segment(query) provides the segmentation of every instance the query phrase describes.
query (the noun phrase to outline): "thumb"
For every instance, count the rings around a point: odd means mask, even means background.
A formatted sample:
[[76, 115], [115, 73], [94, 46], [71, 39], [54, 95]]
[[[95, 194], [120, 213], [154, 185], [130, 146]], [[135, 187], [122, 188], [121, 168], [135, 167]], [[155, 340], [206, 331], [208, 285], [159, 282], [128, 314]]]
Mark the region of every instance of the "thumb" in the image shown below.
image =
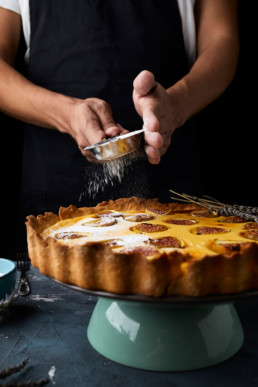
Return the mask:
[[114, 126], [110, 126], [108, 127], [104, 130], [106, 135], [109, 137], [114, 137], [116, 136], [125, 134], [129, 132], [128, 130], [127, 130], [118, 123], [117, 122]]
[[139, 73], [137, 77], [135, 78], [133, 83], [134, 89], [135, 92], [138, 93], [139, 96], [144, 96], [148, 94], [157, 84], [154, 77], [153, 73], [147, 70], [143, 70], [143, 71]]

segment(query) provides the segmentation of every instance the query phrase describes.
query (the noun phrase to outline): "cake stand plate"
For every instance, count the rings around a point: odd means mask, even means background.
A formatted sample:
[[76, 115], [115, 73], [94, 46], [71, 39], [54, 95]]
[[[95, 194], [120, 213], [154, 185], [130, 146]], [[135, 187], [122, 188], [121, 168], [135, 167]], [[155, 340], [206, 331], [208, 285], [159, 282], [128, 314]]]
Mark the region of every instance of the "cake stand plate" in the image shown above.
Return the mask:
[[231, 357], [238, 352], [243, 343], [244, 335], [241, 323], [233, 304], [235, 300], [252, 296], [257, 296], [258, 292], [248, 292], [235, 295], [228, 295], [200, 297], [173, 297], [157, 298], [134, 295], [119, 295], [106, 292], [88, 290], [54, 280], [57, 282], [70, 288], [99, 297], [87, 329], [88, 340], [94, 349], [107, 358], [124, 365], [146, 370], [159, 371], [185, 371], [203, 368], [217, 364]]

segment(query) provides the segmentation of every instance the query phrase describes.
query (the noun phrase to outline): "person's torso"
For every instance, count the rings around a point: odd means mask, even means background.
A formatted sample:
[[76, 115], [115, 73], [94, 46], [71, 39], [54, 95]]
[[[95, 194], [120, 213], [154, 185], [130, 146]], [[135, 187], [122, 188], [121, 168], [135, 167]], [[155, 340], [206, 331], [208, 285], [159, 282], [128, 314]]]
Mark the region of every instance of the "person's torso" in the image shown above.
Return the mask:
[[[106, 100], [112, 107], [114, 119], [129, 130], [139, 129], [142, 125], [142, 121], [135, 110], [132, 98], [133, 81], [139, 72], [145, 69], [153, 72], [157, 81], [166, 88], [172, 85], [188, 71], [188, 60], [185, 49], [181, 21], [177, 1], [126, 0], [92, 1], [76, 0], [72, 2], [68, 0], [39, 0], [30, 2], [31, 33], [28, 75], [31, 81], [48, 89], [74, 97], [81, 98], [97, 97]], [[186, 153], [178, 164], [180, 153], [177, 137], [159, 166], [152, 166], [145, 159], [131, 165], [121, 182], [116, 179], [105, 187], [103, 178], [103, 190], [94, 197], [86, 194], [82, 195], [91, 178], [98, 174], [101, 167], [90, 164], [81, 154], [75, 141], [69, 136], [57, 131], [34, 127], [27, 125], [25, 135], [23, 189], [28, 193], [33, 192], [34, 200], [28, 199], [29, 202], [40, 202], [35, 193], [39, 192], [44, 210], [56, 211], [58, 206], [72, 204], [79, 205], [79, 198], [83, 198], [83, 205], [94, 204], [99, 201], [134, 195], [148, 197], [157, 196], [163, 199], [168, 198], [168, 187], [172, 188], [176, 180], [184, 181], [177, 166], [187, 164], [188, 149], [186, 140]]]

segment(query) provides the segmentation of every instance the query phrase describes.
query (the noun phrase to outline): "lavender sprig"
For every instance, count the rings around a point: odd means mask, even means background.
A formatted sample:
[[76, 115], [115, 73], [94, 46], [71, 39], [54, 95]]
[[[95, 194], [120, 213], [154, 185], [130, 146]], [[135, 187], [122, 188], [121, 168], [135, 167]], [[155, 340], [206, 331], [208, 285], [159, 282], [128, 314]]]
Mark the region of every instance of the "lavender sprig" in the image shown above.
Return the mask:
[[9, 295], [7, 295], [5, 299], [0, 300], [0, 311], [6, 309], [11, 303], [12, 302], [17, 300], [19, 296], [14, 292], [13, 292]]
[[[26, 387], [41, 386], [47, 383], [48, 383], [49, 379], [47, 378], [43, 378], [36, 381], [30, 381], [23, 383], [17, 382], [5, 383], [0, 385], [0, 387]], [[29, 362], [29, 358], [27, 358], [20, 363], [16, 365], [7, 368], [1, 371], [0, 372], [0, 378], [3, 379], [18, 372], [24, 368], [28, 363]]]
[[3, 379], [12, 374], [15, 373], [19, 372], [22, 368], [24, 368], [27, 363], [28, 365], [29, 359], [27, 358], [17, 365], [9, 367], [1, 371], [0, 372], [0, 378], [2, 378]]
[[234, 204], [235, 205], [230, 205], [219, 202], [219, 201], [208, 196], [206, 196], [203, 198], [199, 198], [195, 196], [191, 196], [187, 194], [180, 194], [172, 190], [169, 191], [178, 196], [176, 197], [171, 197], [171, 199], [176, 199], [177, 201], [181, 201], [190, 203], [194, 203], [202, 206], [208, 209], [208, 210], [217, 212], [217, 214], [227, 216], [237, 216], [247, 221], [251, 221], [257, 223], [258, 223], [258, 208], [249, 206], [238, 205]]
[[34, 382], [35, 381], [31, 381], [24, 383], [19, 383], [21, 382], [15, 383], [7, 383], [0, 385], [0, 387], [32, 387], [41, 386], [48, 383], [49, 380], [46, 378], [42, 378], [44, 379], [39, 379], [38, 381]]

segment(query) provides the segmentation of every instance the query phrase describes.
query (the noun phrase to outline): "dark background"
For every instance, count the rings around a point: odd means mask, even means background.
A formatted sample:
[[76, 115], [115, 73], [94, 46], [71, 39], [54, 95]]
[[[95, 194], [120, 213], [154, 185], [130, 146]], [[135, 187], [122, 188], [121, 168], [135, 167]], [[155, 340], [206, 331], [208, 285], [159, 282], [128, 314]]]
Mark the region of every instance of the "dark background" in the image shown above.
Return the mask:
[[251, 11], [250, 2], [246, 1], [239, 1], [239, 19], [240, 53], [237, 72], [234, 80], [224, 94], [199, 115], [199, 129], [198, 133], [202, 147], [202, 192], [229, 204], [244, 204], [258, 207], [257, 160], [257, 110], [257, 58], [254, 50], [256, 33], [255, 28], [256, 24], [255, 13]]
[[[257, 129], [256, 116], [257, 108], [256, 87], [257, 83], [256, 74], [257, 62], [255, 58], [254, 30], [255, 26], [254, 13], [250, 13], [249, 2], [239, 1], [240, 54], [237, 72], [234, 81], [220, 98], [200, 113], [197, 117], [198, 124], [197, 134], [201, 142], [202, 160], [202, 194], [211, 196], [223, 202], [233, 204], [244, 204], [254, 206], [258, 206], [257, 199], [258, 194], [257, 181], [257, 144], [255, 134]], [[1, 236], [0, 241], [0, 257], [15, 257], [17, 250], [16, 244], [17, 226], [17, 219], [19, 195], [21, 166], [22, 136], [22, 124], [0, 113], [1, 147], [0, 157], [1, 167], [1, 180], [0, 203], [1, 208], [0, 221]]]

